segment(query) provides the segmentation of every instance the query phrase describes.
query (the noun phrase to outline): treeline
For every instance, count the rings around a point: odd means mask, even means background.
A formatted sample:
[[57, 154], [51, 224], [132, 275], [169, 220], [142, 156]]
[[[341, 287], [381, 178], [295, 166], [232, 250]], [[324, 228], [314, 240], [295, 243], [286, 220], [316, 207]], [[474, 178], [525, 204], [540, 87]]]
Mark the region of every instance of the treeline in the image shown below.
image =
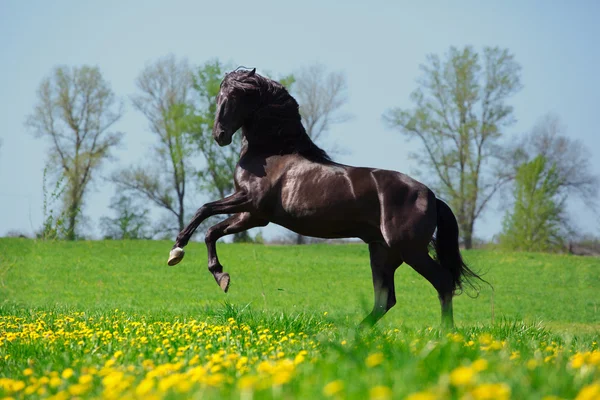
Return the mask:
[[[500, 196], [507, 205], [502, 230], [497, 237], [500, 245], [512, 249], [543, 251], [564, 250], [575, 232], [565, 210], [567, 200], [576, 198], [594, 210], [599, 179], [592, 172], [589, 153], [583, 144], [568, 137], [557, 116], [548, 114], [528, 133], [509, 137], [506, 131], [515, 121], [510, 98], [521, 89], [521, 68], [507, 48], [487, 47], [479, 52], [468, 46], [460, 49], [453, 47], [443, 56], [431, 54], [421, 66], [422, 74], [411, 97], [413, 107], [382, 110], [384, 119], [389, 127], [420, 143], [419, 150], [412, 155], [419, 166], [419, 177], [453, 208], [459, 222], [462, 244], [469, 249], [475, 242], [475, 224], [494, 197]], [[214, 60], [196, 67], [171, 55], [146, 65], [136, 79], [136, 92], [128, 97], [134, 109], [146, 117], [148, 130], [155, 138], [154, 147], [146, 150], [148, 163], [113, 170], [108, 178], [116, 189], [110, 206], [111, 214], [101, 219], [100, 227], [106, 238], [171, 238], [182, 229], [198, 205], [188, 203], [192, 196], [200, 192], [208, 198], [222, 198], [233, 191], [233, 173], [241, 146], [241, 135], [235, 135], [231, 146], [220, 148], [212, 138], [217, 96], [222, 77], [236, 67]], [[44, 223], [37, 237], [73, 240], [86, 237], [83, 208], [92, 182], [100, 178], [100, 169], [113, 160], [114, 150], [120, 146], [125, 134], [115, 129], [124, 112], [124, 100], [116, 96], [98, 68], [89, 66], [71, 67], [61, 66], [53, 69], [39, 86], [36, 105], [25, 123], [36, 136], [46, 138], [49, 144], [44, 184]], [[345, 122], [350, 116], [343, 110], [348, 98], [347, 79], [342, 72], [328, 71], [323, 65], [312, 65], [285, 75], [266, 74], [282, 83], [298, 101], [303, 122], [309, 136], [318, 144], [332, 125]], [[236, 235], [235, 241], [261, 240], [245, 233]], [[151, 209], [160, 210], [161, 219], [153, 223], [149, 217]], [[295, 235], [293, 241], [303, 243], [305, 238]]]
[[[110, 205], [113, 215], [102, 217], [100, 225], [104, 237], [118, 239], [172, 237], [183, 228], [199, 205], [188, 200], [198, 193], [205, 194], [207, 198], [222, 198], [233, 191], [233, 174], [241, 146], [241, 135], [235, 135], [232, 145], [222, 148], [212, 139], [212, 131], [216, 108], [215, 100], [225, 73], [235, 68], [216, 59], [199, 66], [191, 66], [188, 62], [169, 55], [146, 65], [135, 80], [137, 90], [129, 99], [135, 110], [146, 117], [148, 130], [155, 138], [155, 145], [147, 151], [147, 164], [132, 165], [113, 171], [108, 179], [115, 185], [115, 195]], [[50, 75], [43, 80], [38, 91], [38, 102], [25, 123], [37, 136], [47, 138], [50, 144], [46, 172], [52, 184], [44, 185], [44, 225], [37, 236], [43, 238], [62, 238], [71, 240], [86, 237], [83, 208], [90, 183], [98, 178], [101, 166], [112, 160], [111, 155], [121, 143], [125, 133], [116, 130], [116, 124], [123, 115], [123, 100], [117, 98], [97, 67], [70, 67], [60, 66], [53, 69]], [[321, 64], [303, 67], [292, 75], [272, 76], [292, 91], [302, 105], [301, 110], [308, 134], [316, 141], [320, 140], [332, 124], [342, 122], [347, 116], [340, 111], [347, 99], [347, 84], [344, 74], [329, 71]], [[153, 224], [149, 217], [151, 207], [162, 212], [162, 218]], [[234, 236], [236, 241], [256, 240], [245, 232]], [[295, 240], [302, 243], [303, 237], [297, 236]]]

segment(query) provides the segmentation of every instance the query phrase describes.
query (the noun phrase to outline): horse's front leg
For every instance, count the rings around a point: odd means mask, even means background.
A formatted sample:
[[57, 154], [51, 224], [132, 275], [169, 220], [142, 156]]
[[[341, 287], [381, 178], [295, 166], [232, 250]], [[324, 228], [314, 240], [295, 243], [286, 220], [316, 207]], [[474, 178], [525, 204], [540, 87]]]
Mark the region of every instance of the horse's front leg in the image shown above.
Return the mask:
[[244, 212], [232, 216], [221, 222], [209, 228], [205, 236], [205, 240], [208, 254], [208, 268], [223, 291], [227, 292], [230, 281], [229, 273], [223, 272], [223, 266], [220, 264], [216, 250], [216, 241], [220, 238], [227, 235], [241, 232], [255, 227], [268, 225], [268, 221], [257, 218], [248, 212]]
[[183, 247], [185, 247], [193, 234], [201, 223], [206, 219], [213, 215], [222, 214], [233, 214], [245, 211], [248, 211], [248, 207], [250, 202], [249, 197], [246, 192], [238, 191], [223, 199], [213, 202], [205, 204], [199, 208], [190, 222], [178, 235], [174, 245], [170, 253], [168, 261], [168, 265], [173, 266], [180, 262], [183, 258], [184, 254]]

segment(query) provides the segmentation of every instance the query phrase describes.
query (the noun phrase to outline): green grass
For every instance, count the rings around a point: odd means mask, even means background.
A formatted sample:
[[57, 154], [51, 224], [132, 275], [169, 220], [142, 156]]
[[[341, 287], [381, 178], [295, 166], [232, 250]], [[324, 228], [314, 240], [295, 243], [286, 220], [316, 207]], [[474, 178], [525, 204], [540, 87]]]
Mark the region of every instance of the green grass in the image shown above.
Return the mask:
[[[180, 371], [157, 377], [153, 393], [160, 397], [248, 398], [247, 384], [255, 398], [368, 398], [380, 394], [384, 398], [403, 398], [415, 393], [433, 398], [484, 398], [487, 394], [500, 399], [508, 391], [513, 398], [576, 397], [600, 380], [600, 357], [597, 350], [600, 327], [600, 259], [574, 256], [466, 250], [463, 255], [472, 268], [483, 273], [495, 291], [484, 285], [476, 299], [464, 294], [455, 299], [456, 333], [439, 332], [440, 309], [434, 288], [405, 264], [396, 273], [397, 304], [372, 331], [355, 330], [358, 323], [371, 309], [373, 293], [366, 245], [271, 246], [224, 244], [217, 246], [221, 261], [233, 279], [228, 295], [223, 293], [207, 271], [205, 245], [191, 242], [182, 263], [172, 268], [165, 265], [171, 242], [142, 241], [44, 242], [21, 239], [0, 239], [0, 395], [23, 396], [77, 396], [80, 389], [84, 397], [135, 395], [144, 379], [162, 369], [147, 366], [183, 365]], [[247, 370], [224, 364], [213, 371], [210, 359], [220, 350], [250, 359]], [[192, 378], [195, 356], [199, 356], [208, 376], [223, 374], [221, 382]], [[474, 376], [464, 385], [453, 381], [463, 372]], [[278, 341], [282, 334], [295, 333], [294, 340]], [[485, 359], [486, 367], [478, 372], [473, 363]], [[62, 377], [56, 387], [43, 380]], [[121, 393], [106, 383], [124, 384]], [[307, 361], [288, 367], [299, 355]], [[88, 375], [92, 381], [84, 385], [78, 380]], [[204, 329], [215, 335], [193, 336]], [[140, 346], [139, 337], [147, 337], [148, 343]], [[23, 387], [9, 386], [22, 381]], [[259, 340], [261, 334], [274, 336]], [[573, 357], [581, 357], [582, 366]]]
[[[221, 261], [232, 278], [229, 294], [223, 294], [207, 270], [205, 245], [192, 242], [186, 249], [186, 256], [181, 264], [171, 268], [165, 265], [171, 242], [135, 241], [61, 242], [42, 242], [19, 239], [0, 239], [0, 297], [2, 301], [30, 308], [64, 307], [83, 310], [116, 308], [138, 312], [180, 315], [202, 315], [226, 302], [239, 306], [250, 305], [251, 309], [291, 313], [306, 312], [320, 314], [327, 312], [329, 319], [348, 326], [356, 325], [371, 309], [373, 295], [367, 245], [261, 246], [257, 245], [219, 244], [218, 249]], [[494, 286], [493, 301], [495, 319], [505, 318], [543, 324], [560, 330], [583, 330], [597, 331], [600, 327], [600, 259], [561, 255], [468, 251], [463, 253], [470, 266], [481, 273]], [[398, 303], [381, 322], [388, 326], [408, 325], [417, 327], [437, 325], [440, 315], [439, 305], [434, 289], [405, 263], [396, 272], [396, 288]], [[492, 319], [492, 290], [483, 284], [478, 298], [469, 297], [469, 292], [455, 298], [455, 318], [458, 325], [490, 324]]]

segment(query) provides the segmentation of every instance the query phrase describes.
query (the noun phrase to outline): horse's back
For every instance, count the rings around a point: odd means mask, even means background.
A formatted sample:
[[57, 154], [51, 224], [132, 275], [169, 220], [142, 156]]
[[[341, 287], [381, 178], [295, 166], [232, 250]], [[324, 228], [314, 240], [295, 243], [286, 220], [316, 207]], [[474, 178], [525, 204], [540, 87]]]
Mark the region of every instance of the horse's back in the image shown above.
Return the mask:
[[380, 203], [380, 221], [382, 234], [388, 245], [393, 246], [400, 242], [416, 242], [420, 245], [426, 245], [430, 241], [437, 224], [437, 217], [436, 196], [426, 185], [405, 174], [396, 171], [377, 169], [373, 169], [371, 173], [376, 184]]

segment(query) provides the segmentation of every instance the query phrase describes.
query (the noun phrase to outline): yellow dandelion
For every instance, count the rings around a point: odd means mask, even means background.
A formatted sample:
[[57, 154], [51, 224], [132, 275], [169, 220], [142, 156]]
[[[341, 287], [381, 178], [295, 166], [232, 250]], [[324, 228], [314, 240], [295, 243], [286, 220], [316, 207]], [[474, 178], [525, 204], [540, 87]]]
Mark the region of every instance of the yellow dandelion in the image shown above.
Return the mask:
[[89, 385], [79, 384], [73, 384], [75, 385], [71, 385], [68, 389], [69, 393], [73, 396], [80, 396], [87, 392], [89, 388]]
[[62, 381], [59, 377], [55, 376], [53, 376], [52, 378], [51, 376], [49, 383], [50, 387], [55, 388], [61, 385]]
[[437, 400], [437, 396], [434, 394], [430, 392], [426, 391], [422, 392], [417, 392], [409, 395], [406, 399], [407, 400]]
[[478, 386], [471, 391], [472, 396], [476, 400], [506, 400], [510, 398], [510, 387], [503, 383], [485, 383]]
[[23, 375], [26, 376], [31, 376], [33, 374], [33, 370], [30, 368], [25, 368], [27, 369], [23, 370]]
[[486, 370], [488, 367], [488, 361], [484, 359], [478, 359], [472, 363], [472, 367], [476, 372], [480, 372]]
[[330, 382], [324, 386], [323, 390], [323, 394], [328, 397], [330, 397], [334, 396], [338, 394], [344, 390], [344, 385], [343, 381], [339, 380], [335, 380], [331, 382]]
[[294, 364], [297, 365], [303, 362], [304, 362], [305, 358], [306, 357], [302, 354], [297, 354], [294, 360]]
[[576, 400], [596, 400], [600, 399], [600, 383], [598, 382], [591, 384], [586, 386], [582, 388], [575, 399]]
[[277, 371], [273, 376], [272, 381], [274, 386], [280, 386], [287, 383], [291, 380], [292, 376], [292, 372], [287, 370]]
[[258, 365], [257, 370], [258, 372], [263, 373], [272, 373], [274, 367], [271, 361], [263, 361]]
[[470, 367], [458, 367], [451, 372], [450, 377], [450, 381], [452, 385], [457, 386], [463, 386], [468, 385], [472, 383], [475, 375], [474, 369]]
[[12, 387], [12, 391], [17, 392], [23, 390], [26, 386], [25, 382], [21, 381], [13, 381]]
[[367, 367], [371, 368], [381, 364], [383, 362], [384, 358], [384, 357], [383, 353], [379, 352], [370, 355], [366, 358], [365, 363]]
[[105, 387], [113, 387], [118, 386], [122, 379], [123, 379], [124, 373], [119, 371], [113, 371], [115, 372], [111, 372], [102, 379], [102, 382]]
[[392, 391], [389, 387], [380, 385], [374, 387], [370, 389], [369, 394], [370, 400], [387, 400], [392, 398]]
[[225, 380], [225, 375], [218, 373], [220, 374], [210, 375], [206, 377], [206, 384], [210, 386], [217, 387], [219, 387]]
[[251, 375], [246, 375], [239, 379], [239, 380], [237, 385], [239, 389], [243, 391], [247, 391], [253, 389], [258, 381], [258, 377]]
[[452, 342], [459, 343], [464, 341], [464, 337], [459, 333], [449, 333], [447, 336]]
[[596, 350], [593, 350], [589, 355], [589, 362], [591, 365], [600, 366], [600, 351]]
[[61, 375], [63, 379], [68, 379], [74, 375], [74, 373], [73, 369], [69, 368], [68, 368], [64, 370]]
[[175, 385], [175, 389], [180, 393], [184, 393], [189, 392], [192, 386], [192, 383], [186, 380], [181, 380]]
[[33, 386], [27, 386], [24, 391], [24, 394], [28, 396], [29, 396], [35, 393], [38, 388], [36, 385], [31, 385]]

